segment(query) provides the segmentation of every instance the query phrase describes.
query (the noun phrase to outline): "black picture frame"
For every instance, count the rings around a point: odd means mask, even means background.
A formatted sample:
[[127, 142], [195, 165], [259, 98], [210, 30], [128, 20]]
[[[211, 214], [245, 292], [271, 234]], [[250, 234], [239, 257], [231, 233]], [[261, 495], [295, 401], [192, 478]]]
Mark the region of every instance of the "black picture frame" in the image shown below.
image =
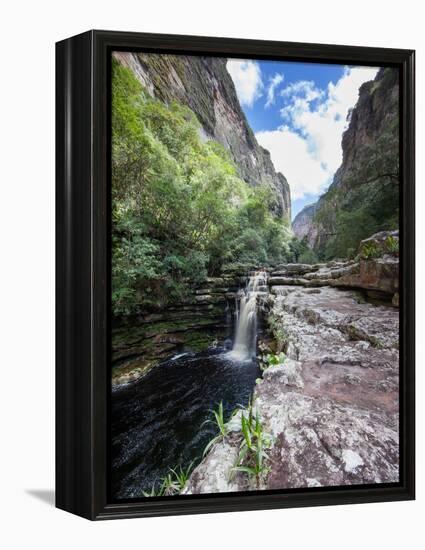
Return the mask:
[[[295, 43], [238, 39], [101, 31], [93, 30], [56, 43], [56, 286], [56, 507], [92, 520], [167, 515], [404, 500], [414, 499], [415, 489], [414, 293], [414, 148], [415, 142], [414, 109], [414, 51], [410, 50]], [[401, 188], [400, 361], [400, 483], [388, 485], [329, 487], [253, 493], [241, 495], [223, 494], [152, 498], [142, 502], [113, 504], [108, 497], [108, 392], [110, 388], [109, 351], [109, 238], [110, 234], [109, 159], [109, 75], [112, 50], [142, 50], [147, 52], [221, 56], [257, 59], [284, 60], [398, 67], [400, 72], [400, 112], [401, 128], [400, 151], [402, 182]]]

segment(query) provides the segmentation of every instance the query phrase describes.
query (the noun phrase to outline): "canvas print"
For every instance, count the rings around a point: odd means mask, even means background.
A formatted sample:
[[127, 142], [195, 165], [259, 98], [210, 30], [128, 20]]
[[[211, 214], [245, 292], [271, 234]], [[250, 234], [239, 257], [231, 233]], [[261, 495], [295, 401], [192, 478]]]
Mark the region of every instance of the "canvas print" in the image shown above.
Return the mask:
[[395, 68], [115, 51], [111, 59], [111, 295], [110, 492], [113, 501], [308, 488], [390, 484], [399, 482], [399, 73]]

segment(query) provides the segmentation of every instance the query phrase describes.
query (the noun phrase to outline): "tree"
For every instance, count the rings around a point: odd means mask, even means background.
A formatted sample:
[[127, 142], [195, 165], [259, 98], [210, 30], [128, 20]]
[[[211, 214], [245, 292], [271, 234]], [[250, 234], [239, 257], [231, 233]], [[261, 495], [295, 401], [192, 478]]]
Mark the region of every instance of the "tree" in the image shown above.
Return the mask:
[[286, 223], [271, 213], [271, 206], [277, 201], [270, 188], [262, 185], [252, 188], [238, 177], [236, 166], [223, 146], [212, 140], [205, 142], [200, 139], [200, 124], [192, 111], [177, 102], [166, 104], [149, 96], [131, 72], [114, 60], [112, 75], [112, 264], [112, 294], [113, 310], [116, 315], [129, 315], [148, 308], [157, 308], [183, 299], [193, 285], [199, 284], [206, 276], [218, 274], [226, 263], [243, 260], [254, 264], [281, 261], [289, 251], [290, 231]]

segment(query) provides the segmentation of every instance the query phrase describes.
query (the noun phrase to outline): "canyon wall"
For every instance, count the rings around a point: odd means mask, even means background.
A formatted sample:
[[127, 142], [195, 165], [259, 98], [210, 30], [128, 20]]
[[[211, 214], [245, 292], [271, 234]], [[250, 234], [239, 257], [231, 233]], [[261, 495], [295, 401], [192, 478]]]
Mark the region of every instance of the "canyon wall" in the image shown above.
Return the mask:
[[389, 68], [379, 70], [374, 80], [363, 84], [360, 89], [358, 102], [348, 117], [348, 126], [342, 138], [343, 161], [336, 173], [328, 190], [315, 204], [305, 207], [296, 217], [293, 222], [294, 233], [300, 239], [306, 238], [307, 242], [312, 249], [324, 255], [327, 259], [344, 256], [344, 241], [351, 248], [356, 249], [360, 241], [373, 233], [383, 230], [398, 230], [399, 144], [399, 91], [398, 70]]
[[189, 107], [196, 115], [202, 126], [204, 139], [214, 139], [223, 145], [230, 153], [237, 167], [240, 177], [253, 187], [262, 184], [269, 185], [276, 194], [276, 203], [273, 208], [275, 214], [290, 219], [291, 202], [289, 185], [285, 177], [275, 170], [268, 151], [259, 145], [240, 106], [233, 81], [226, 68], [227, 59], [223, 58], [123, 52], [115, 52], [114, 57], [125, 66], [129, 67], [148, 92], [154, 97], [166, 103], [176, 100]]

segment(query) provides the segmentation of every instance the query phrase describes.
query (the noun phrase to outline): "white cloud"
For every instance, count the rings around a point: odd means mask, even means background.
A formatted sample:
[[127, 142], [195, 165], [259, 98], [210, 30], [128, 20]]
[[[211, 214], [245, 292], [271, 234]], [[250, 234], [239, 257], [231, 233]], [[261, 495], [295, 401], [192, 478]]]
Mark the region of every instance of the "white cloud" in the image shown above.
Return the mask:
[[325, 190], [342, 160], [341, 138], [347, 124], [348, 111], [357, 103], [359, 87], [365, 82], [373, 79], [377, 72], [377, 68], [364, 67], [346, 68], [343, 75], [335, 85], [331, 81], [325, 90], [318, 89], [312, 81], [301, 81], [289, 84], [280, 94], [284, 101], [284, 105], [279, 112], [286, 124], [272, 131], [256, 133], [259, 143], [270, 151], [275, 167], [287, 177], [293, 198], [301, 198], [307, 194], [319, 194]]
[[283, 89], [279, 94], [283, 97], [290, 97], [296, 95], [304, 96], [305, 100], [309, 102], [320, 97], [323, 97], [324, 91], [317, 88], [313, 81], [307, 81], [303, 80], [290, 84]]
[[269, 150], [276, 170], [282, 172], [288, 180], [290, 186], [292, 200], [297, 199], [309, 194], [317, 194], [324, 190], [325, 186], [330, 183], [330, 175], [323, 167], [320, 161], [314, 158], [309, 151], [308, 144], [306, 140], [286, 126], [283, 126], [278, 129], [270, 131], [263, 131], [256, 134], [257, 141], [265, 148]]
[[261, 71], [257, 62], [249, 60], [243, 60], [229, 59], [227, 62], [227, 69], [233, 80], [237, 93], [241, 105], [251, 107], [256, 99], [258, 99], [262, 94], [263, 85]]
[[275, 100], [275, 91], [278, 85], [282, 83], [284, 79], [284, 75], [282, 74], [276, 73], [269, 81], [269, 85], [267, 91], [267, 100], [265, 104], [266, 108], [274, 104]]

